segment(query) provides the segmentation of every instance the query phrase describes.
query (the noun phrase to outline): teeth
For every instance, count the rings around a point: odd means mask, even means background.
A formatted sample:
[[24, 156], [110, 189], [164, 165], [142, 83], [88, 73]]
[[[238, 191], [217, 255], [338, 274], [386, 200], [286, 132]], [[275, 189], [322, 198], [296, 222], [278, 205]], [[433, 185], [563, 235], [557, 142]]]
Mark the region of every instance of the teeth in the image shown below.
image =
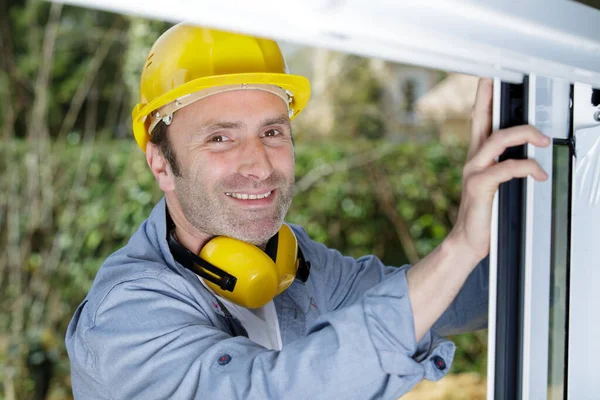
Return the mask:
[[236, 198], [245, 200], [250, 199], [250, 200], [261, 199], [268, 197], [271, 195], [272, 191], [269, 191], [269, 192], [262, 194], [257, 195], [241, 193], [236, 193], [226, 192], [225, 194], [228, 196]]

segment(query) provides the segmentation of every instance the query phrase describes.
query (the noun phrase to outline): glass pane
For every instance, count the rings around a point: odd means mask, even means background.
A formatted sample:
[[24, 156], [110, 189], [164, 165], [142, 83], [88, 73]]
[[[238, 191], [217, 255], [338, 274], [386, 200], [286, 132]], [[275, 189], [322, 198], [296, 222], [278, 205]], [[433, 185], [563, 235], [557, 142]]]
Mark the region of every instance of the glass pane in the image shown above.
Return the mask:
[[555, 400], [564, 399], [564, 381], [566, 374], [565, 349], [566, 340], [567, 302], [568, 298], [567, 287], [568, 255], [569, 190], [569, 174], [570, 154], [568, 145], [555, 145], [553, 152], [553, 165], [552, 232], [551, 277], [549, 343], [548, 400]]

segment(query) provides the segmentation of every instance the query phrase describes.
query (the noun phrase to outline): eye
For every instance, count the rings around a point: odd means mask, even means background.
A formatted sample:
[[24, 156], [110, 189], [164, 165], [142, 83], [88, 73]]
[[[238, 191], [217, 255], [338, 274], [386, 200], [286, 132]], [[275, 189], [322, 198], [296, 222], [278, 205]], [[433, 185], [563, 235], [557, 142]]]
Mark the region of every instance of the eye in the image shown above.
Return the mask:
[[219, 143], [223, 142], [230, 141], [230, 139], [223, 135], [214, 135], [209, 138], [209, 142], [215, 143]]
[[266, 131], [263, 134], [264, 137], [274, 137], [282, 134], [279, 130], [275, 129], [270, 129]]

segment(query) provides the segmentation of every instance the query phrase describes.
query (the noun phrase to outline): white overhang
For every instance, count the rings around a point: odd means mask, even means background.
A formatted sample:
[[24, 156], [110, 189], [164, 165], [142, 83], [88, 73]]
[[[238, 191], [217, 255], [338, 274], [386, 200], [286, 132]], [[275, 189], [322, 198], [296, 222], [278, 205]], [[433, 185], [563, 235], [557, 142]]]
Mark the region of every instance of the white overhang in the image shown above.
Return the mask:
[[247, 33], [295, 43], [327, 48], [365, 56], [445, 70], [499, 78], [509, 82], [520, 82], [524, 74], [534, 73], [543, 76], [581, 82], [600, 87], [600, 11], [569, 0], [424, 0], [414, 1], [392, 0], [252, 0], [173, 0], [169, 1], [147, 0], [60, 0], [66, 3], [174, 22], [184, 21], [200, 25]]

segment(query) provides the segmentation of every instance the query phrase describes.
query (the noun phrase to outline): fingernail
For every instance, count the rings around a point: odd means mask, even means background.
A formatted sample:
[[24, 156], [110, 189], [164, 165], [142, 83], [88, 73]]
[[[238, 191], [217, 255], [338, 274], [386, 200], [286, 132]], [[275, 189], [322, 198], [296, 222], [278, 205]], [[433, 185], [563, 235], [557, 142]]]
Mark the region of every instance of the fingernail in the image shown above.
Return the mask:
[[544, 143], [546, 144], [550, 144], [551, 142], [551, 138], [548, 136], [544, 135], [543, 140]]

